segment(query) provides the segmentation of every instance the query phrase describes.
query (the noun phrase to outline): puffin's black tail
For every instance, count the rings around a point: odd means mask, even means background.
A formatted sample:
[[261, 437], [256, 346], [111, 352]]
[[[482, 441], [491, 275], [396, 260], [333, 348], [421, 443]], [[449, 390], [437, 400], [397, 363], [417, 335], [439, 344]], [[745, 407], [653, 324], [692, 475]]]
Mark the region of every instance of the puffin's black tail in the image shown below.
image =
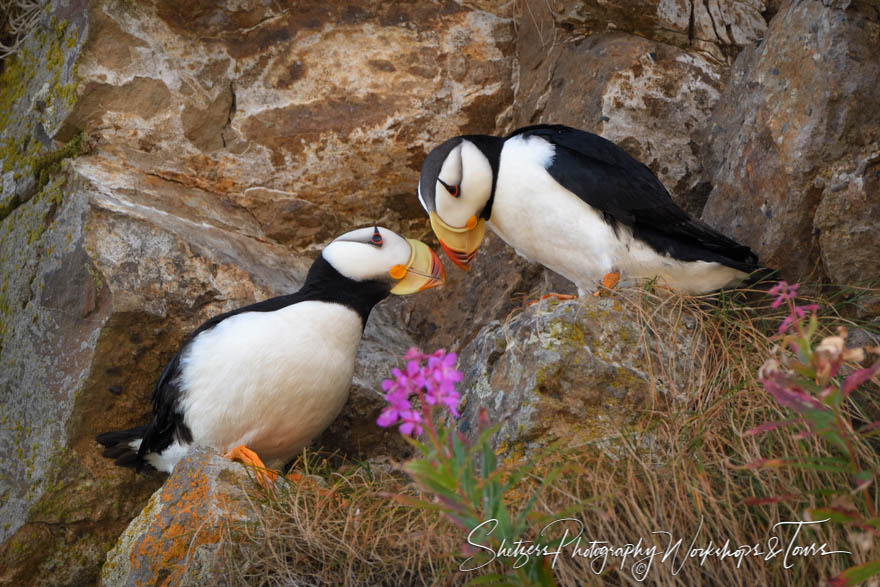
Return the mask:
[[765, 284], [774, 285], [779, 278], [779, 270], [763, 267], [762, 267], [754, 271], [753, 270], [740, 287], [749, 287], [760, 286]]
[[97, 435], [96, 440], [105, 447], [101, 455], [107, 458], [113, 459], [116, 465], [128, 467], [139, 467], [138, 450], [129, 446], [132, 441], [139, 440], [143, 438], [146, 432], [147, 426], [140, 426], [125, 430], [107, 432]]

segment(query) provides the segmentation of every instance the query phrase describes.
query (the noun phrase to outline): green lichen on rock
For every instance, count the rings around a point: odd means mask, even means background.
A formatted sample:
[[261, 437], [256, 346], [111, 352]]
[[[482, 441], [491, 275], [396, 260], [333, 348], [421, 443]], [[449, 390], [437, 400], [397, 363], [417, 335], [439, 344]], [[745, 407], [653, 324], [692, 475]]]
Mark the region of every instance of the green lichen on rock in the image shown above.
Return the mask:
[[32, 169], [41, 186], [46, 186], [49, 181], [50, 176], [57, 173], [61, 170], [61, 164], [64, 159], [73, 158], [77, 157], [80, 153], [82, 142], [82, 132], [59, 148], [48, 152], [36, 158], [32, 165]]
[[[55, 527], [77, 510], [89, 516], [95, 509], [79, 500], [71, 500], [67, 482], [60, 484], [55, 457], [69, 453], [64, 436], [65, 419], [60, 407], [67, 384], [77, 386], [76, 374], [66, 370], [75, 360], [72, 353], [58, 353], [59, 337], [77, 334], [70, 320], [65, 287], [69, 287], [68, 267], [77, 267], [71, 260], [83, 240], [76, 224], [85, 206], [78, 198], [66, 197], [70, 189], [66, 161], [80, 154], [81, 135], [62, 145], [53, 140], [76, 100], [76, 63], [86, 36], [86, 14], [70, 11], [70, 23], [53, 17], [59, 1], [48, 2], [39, 25], [23, 40], [19, 51], [5, 59], [0, 78], [0, 292], [0, 455], [0, 517], [0, 568], [4, 568], [4, 580], [13, 584], [33, 584], [38, 576], [43, 583], [84, 584], [90, 581], [86, 575], [70, 574], [80, 558], [94, 559], [97, 542], [107, 542], [108, 535], [93, 543], [86, 540], [53, 559], [48, 545], [58, 537]], [[33, 576], [23, 577], [20, 570], [33, 567]], [[29, 514], [38, 517], [29, 525]], [[97, 572], [93, 561], [90, 575]]]
[[[0, 152], [3, 192], [0, 198], [0, 218], [7, 216], [17, 206], [27, 200], [31, 177], [36, 175], [44, 186], [48, 181], [48, 175], [58, 169], [50, 169], [41, 176], [41, 172], [47, 168], [44, 159], [47, 150], [53, 151], [50, 136], [54, 134], [75, 103], [77, 86], [76, 63], [77, 52], [73, 50], [82, 40], [83, 34], [79, 27], [51, 16], [31, 33], [18, 52], [6, 59], [0, 78]], [[70, 148], [64, 154], [69, 157]]]

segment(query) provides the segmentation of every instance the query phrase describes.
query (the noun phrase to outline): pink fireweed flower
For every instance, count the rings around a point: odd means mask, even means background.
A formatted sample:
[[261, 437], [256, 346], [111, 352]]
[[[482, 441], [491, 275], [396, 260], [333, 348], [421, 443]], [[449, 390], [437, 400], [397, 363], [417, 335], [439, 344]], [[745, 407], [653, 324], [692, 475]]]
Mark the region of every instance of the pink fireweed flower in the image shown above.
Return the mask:
[[455, 384], [462, 379], [463, 374], [454, 367], [458, 356], [454, 353], [443, 355], [434, 354], [428, 359], [428, 366], [424, 369], [425, 377], [425, 385], [427, 390], [425, 401], [430, 405], [445, 405], [455, 418], [459, 416], [457, 409], [460, 395], [455, 389]]
[[768, 295], [776, 295], [777, 297], [771, 305], [772, 308], [777, 308], [788, 300], [794, 300], [800, 284], [789, 285], [786, 281], [779, 281], [776, 286], [775, 286], [768, 291]]
[[795, 320], [803, 319], [808, 311], [813, 311], [818, 310], [819, 307], [816, 303], [803, 306], [794, 306], [794, 312], [785, 317], [779, 328], [779, 333], [784, 333], [794, 324]]
[[396, 387], [389, 390], [385, 395], [385, 399], [389, 404], [382, 412], [377, 420], [377, 424], [381, 427], [388, 427], [397, 422], [403, 412], [410, 411], [412, 408], [409, 399], [410, 393], [408, 389], [400, 387]]
[[411, 347], [404, 356], [403, 358], [408, 361], [411, 360], [421, 361], [427, 358], [427, 355], [421, 352], [421, 350], [415, 347]]
[[424, 378], [416, 361], [410, 361], [405, 373], [396, 368], [392, 369], [393, 379], [382, 380], [381, 386], [386, 393], [384, 397], [389, 404], [382, 412], [377, 420], [377, 424], [381, 427], [387, 427], [392, 425], [402, 418], [401, 414], [412, 410], [409, 398], [416, 390], [424, 385]]
[[[385, 398], [388, 403], [377, 420], [377, 424], [382, 427], [388, 427], [400, 421], [400, 432], [405, 435], [418, 435], [422, 433], [423, 415], [413, 408], [409, 398], [414, 394], [420, 394], [427, 406], [439, 405], [448, 408], [455, 418], [459, 416], [458, 405], [461, 396], [455, 389], [455, 384], [461, 380], [464, 375], [454, 367], [458, 356], [454, 353], [447, 353], [442, 349], [428, 355], [413, 347], [409, 349], [404, 358], [407, 362], [405, 372], [396, 368], [392, 369], [393, 379], [382, 380], [382, 388], [385, 392]], [[422, 361], [427, 361], [426, 365], [422, 366]]]
[[421, 423], [423, 420], [421, 415], [418, 411], [412, 410], [408, 410], [400, 413], [400, 418], [402, 422], [399, 429], [402, 434], [408, 436], [417, 436], [422, 434], [423, 430]]
[[382, 412], [377, 420], [377, 425], [384, 428], [388, 427], [396, 423], [400, 416], [400, 411], [393, 407], [386, 407]]

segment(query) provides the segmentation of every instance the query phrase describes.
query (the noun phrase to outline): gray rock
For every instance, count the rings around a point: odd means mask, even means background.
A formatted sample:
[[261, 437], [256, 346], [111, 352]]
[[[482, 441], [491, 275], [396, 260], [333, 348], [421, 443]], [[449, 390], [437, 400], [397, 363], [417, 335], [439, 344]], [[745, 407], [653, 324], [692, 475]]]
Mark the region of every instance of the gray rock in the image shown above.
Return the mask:
[[858, 2], [846, 8], [822, 2], [789, 2], [773, 18], [763, 44], [743, 51], [736, 61], [729, 83], [709, 124], [707, 165], [714, 185], [704, 211], [704, 220], [754, 249], [764, 264], [779, 269], [788, 280], [831, 278], [837, 284], [880, 278], [880, 201], [877, 196], [880, 179], [880, 110], [865, 105], [880, 103], [880, 61], [876, 55], [880, 37], [880, 11]]
[[114, 587], [165, 584], [185, 586], [226, 585], [223, 549], [228, 545], [224, 540], [225, 528], [247, 522], [255, 514], [246, 492], [255, 482], [245, 467], [221, 457], [209, 449], [197, 447], [180, 461], [162, 488], [155, 492], [142, 512], [131, 522], [107, 557], [101, 573], [101, 584]]

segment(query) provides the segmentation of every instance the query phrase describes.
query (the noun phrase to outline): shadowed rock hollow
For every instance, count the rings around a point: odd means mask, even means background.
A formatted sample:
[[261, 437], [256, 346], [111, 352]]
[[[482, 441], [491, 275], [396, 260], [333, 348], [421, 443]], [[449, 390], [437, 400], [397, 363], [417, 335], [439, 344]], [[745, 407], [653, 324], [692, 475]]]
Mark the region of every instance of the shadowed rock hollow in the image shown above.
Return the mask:
[[[209, 2], [52, 0], [18, 54], [3, 61], [0, 83], [0, 145], [3, 149], [0, 218], [0, 584], [88, 584], [96, 582], [107, 552], [163, 481], [161, 476], [135, 476], [100, 459], [94, 433], [141, 423], [148, 417], [153, 380], [189, 330], [215, 313], [297, 289], [316, 251], [342, 231], [376, 221], [409, 236], [431, 240], [430, 229], [415, 196], [419, 167], [429, 149], [454, 134], [505, 132], [536, 121], [569, 124], [610, 137], [652, 168], [684, 208], [751, 247], [790, 279], [809, 277], [843, 283], [880, 278], [877, 196], [880, 185], [880, 124], [877, 89], [880, 11], [873, 2], [691, 0], [463, 2]], [[631, 349], [609, 347], [602, 329], [633, 322], [626, 313], [590, 299], [601, 320], [584, 323], [572, 304], [556, 305], [548, 316], [535, 308], [504, 322], [523, 300], [545, 291], [572, 291], [569, 283], [522, 259], [491, 234], [469, 275], [450, 267], [447, 287], [384, 303], [373, 314], [361, 348], [350, 403], [318, 445], [363, 458], [402, 455], [406, 445], [375, 426], [380, 380], [411, 344], [458, 350], [467, 373], [468, 411], [485, 404], [509, 416], [519, 429], [506, 440], [538, 444], [579, 427], [595, 438], [612, 432], [602, 424], [611, 405], [622, 422], [643, 401], [648, 375]], [[129, 531], [114, 553], [117, 559], [144, 537], [149, 520]], [[573, 414], [546, 430], [533, 414]], [[556, 388], [575, 385], [584, 393], [561, 397]], [[564, 336], [570, 327], [591, 341]], [[679, 344], [696, 345], [685, 331]]]

